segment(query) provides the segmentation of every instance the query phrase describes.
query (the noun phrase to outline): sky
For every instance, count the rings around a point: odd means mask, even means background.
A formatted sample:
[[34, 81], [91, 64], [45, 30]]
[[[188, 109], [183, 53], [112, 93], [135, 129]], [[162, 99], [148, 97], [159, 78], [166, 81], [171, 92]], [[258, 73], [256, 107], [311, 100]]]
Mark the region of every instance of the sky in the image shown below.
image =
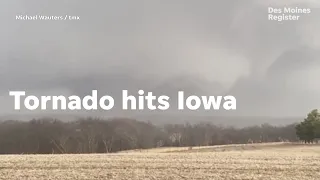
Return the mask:
[[[13, 111], [13, 99], [8, 92], [14, 90], [24, 90], [31, 95], [75, 95], [84, 96], [96, 88], [102, 95], [107, 94], [117, 97], [123, 88], [135, 93], [140, 89], [160, 95], [169, 95], [174, 99], [178, 90], [184, 90], [186, 94], [205, 95], [234, 95], [237, 99], [237, 110], [233, 112], [225, 111], [205, 112], [214, 115], [263, 116], [283, 117], [290, 116], [303, 116], [311, 110], [320, 107], [320, 84], [318, 80], [320, 76], [320, 3], [316, 0], [248, 0], [244, 1], [228, 0], [174, 0], [161, 0], [149, 1], [145, 0], [89, 1], [80, 1], [70, 0], [66, 1], [2, 0], [0, 4], [0, 80], [0, 115], [26, 113], [27, 111]], [[298, 21], [286, 21], [280, 22], [268, 20], [268, 7], [282, 8], [289, 7], [310, 8], [312, 13], [302, 15]], [[23, 21], [15, 19], [16, 15], [35, 15], [62, 16], [66, 15], [79, 16], [81, 20], [73, 21]], [[121, 116], [123, 112], [114, 110], [113, 116]], [[180, 113], [171, 108], [170, 113]], [[47, 113], [36, 111], [32, 113]]]

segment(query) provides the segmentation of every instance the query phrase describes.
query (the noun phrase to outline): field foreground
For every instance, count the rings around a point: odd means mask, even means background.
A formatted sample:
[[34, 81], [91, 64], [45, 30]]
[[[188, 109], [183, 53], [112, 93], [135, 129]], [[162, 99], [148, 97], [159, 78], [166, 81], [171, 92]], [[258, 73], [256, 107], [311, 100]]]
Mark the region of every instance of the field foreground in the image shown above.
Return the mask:
[[276, 179], [289, 180], [319, 179], [320, 175], [320, 145], [304, 145], [283, 143], [285, 144], [256, 145], [256, 144], [249, 145], [227, 146], [183, 149], [172, 151], [165, 151], [163, 148], [162, 151], [150, 151], [126, 152], [111, 154], [69, 155], [4, 155], [0, 156], [0, 179], [26, 179], [30, 180], [35, 179], [59, 179], [63, 180], [72, 179], [90, 180], [99, 179], [109, 179], [119, 180], [132, 179], [136, 180], [147, 179], [215, 179], [226, 179], [230, 180], [235, 179], [264, 179], [269, 180]]

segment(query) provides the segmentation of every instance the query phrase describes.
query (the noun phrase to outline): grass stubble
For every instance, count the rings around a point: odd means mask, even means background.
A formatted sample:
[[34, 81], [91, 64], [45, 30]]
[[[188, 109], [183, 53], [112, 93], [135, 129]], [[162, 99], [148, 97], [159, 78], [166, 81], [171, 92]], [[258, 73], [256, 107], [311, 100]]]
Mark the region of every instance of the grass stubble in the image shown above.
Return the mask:
[[86, 180], [102, 179], [115, 180], [124, 180], [131, 179], [136, 180], [147, 179], [151, 180], [156, 179], [171, 180], [186, 179], [190, 180], [211, 179], [217, 180], [222, 179], [226, 179], [231, 180], [236, 179], [243, 180], [247, 179], [286, 180], [320, 179], [320, 145], [304, 145], [285, 143], [279, 144], [263, 144], [218, 146], [212, 147], [176, 148], [164, 148], [136, 151], [128, 151], [111, 154], [43, 155], [0, 155], [0, 179], [11, 180], [25, 179], [32, 180], [38, 179], [71, 180], [77, 179]]

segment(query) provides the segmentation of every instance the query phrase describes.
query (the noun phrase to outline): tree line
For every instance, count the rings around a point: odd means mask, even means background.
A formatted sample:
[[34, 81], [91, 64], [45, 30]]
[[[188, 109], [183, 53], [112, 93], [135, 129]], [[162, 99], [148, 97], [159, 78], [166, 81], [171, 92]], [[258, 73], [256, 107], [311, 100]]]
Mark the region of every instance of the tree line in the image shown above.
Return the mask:
[[313, 143], [315, 140], [320, 139], [320, 114], [317, 109], [313, 109], [315, 110], [312, 110], [302, 122], [296, 125], [296, 133], [300, 140], [305, 142], [306, 143]]
[[131, 119], [120, 118], [107, 120], [91, 118], [87, 118], [69, 122], [64, 122], [57, 119], [34, 119], [30, 121], [17, 121], [13, 120], [0, 122], [0, 154], [46, 154], [53, 153], [57, 154], [72, 153], [109, 153], [133, 149], [142, 149], [158, 147], [201, 146], [229, 144], [257, 143], [262, 142], [297, 141], [296, 129], [297, 125], [293, 124], [285, 126], [274, 126], [267, 124], [242, 128], [227, 127], [219, 126], [210, 123], [184, 124], [168, 124], [160, 126], [156, 126], [149, 122], [143, 122]]

